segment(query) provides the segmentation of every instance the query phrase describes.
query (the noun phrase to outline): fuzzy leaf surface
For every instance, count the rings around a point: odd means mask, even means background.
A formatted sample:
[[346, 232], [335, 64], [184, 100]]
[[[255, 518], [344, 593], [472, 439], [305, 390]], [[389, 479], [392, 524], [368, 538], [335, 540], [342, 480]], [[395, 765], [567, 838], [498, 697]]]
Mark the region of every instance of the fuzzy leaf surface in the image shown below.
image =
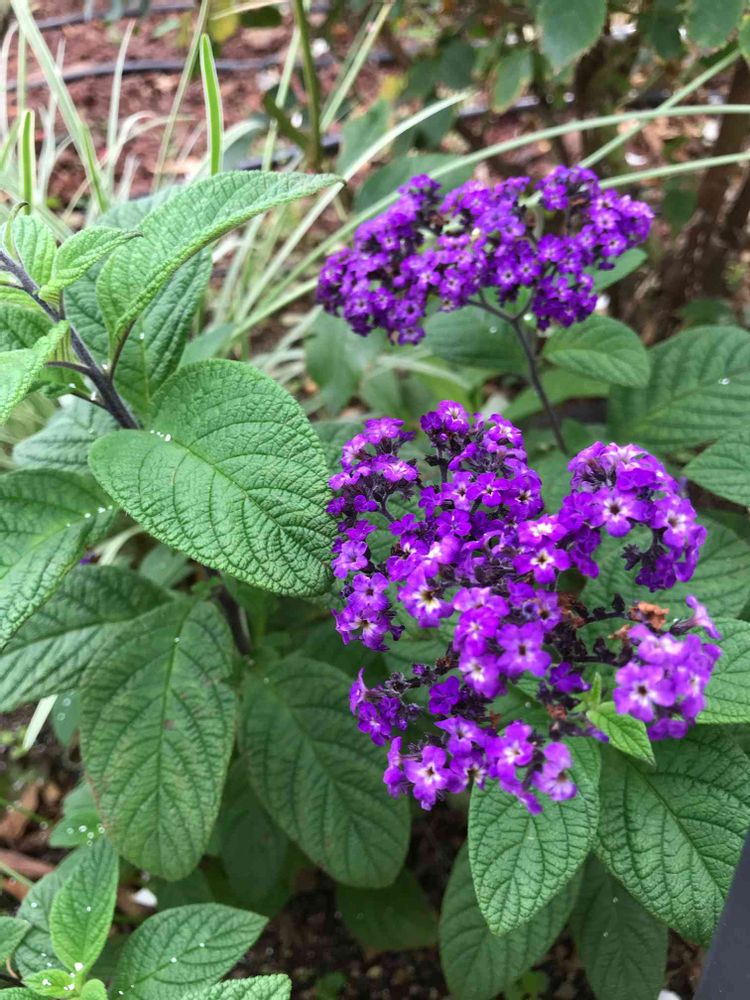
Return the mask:
[[253, 786], [273, 818], [304, 852], [337, 880], [352, 886], [379, 888], [391, 883], [403, 865], [409, 834], [408, 803], [391, 799], [383, 790], [383, 756], [369, 741], [354, 739], [348, 704], [349, 679], [336, 668], [296, 654], [267, 666], [262, 674], [248, 676], [241, 731], [243, 752]]
[[290, 1000], [292, 984], [287, 976], [280, 974], [252, 977], [252, 978], [219, 983], [197, 994], [195, 1000]]
[[72, 874], [82, 858], [82, 851], [76, 851], [68, 856], [51, 872], [35, 883], [24, 898], [16, 916], [29, 924], [30, 928], [16, 950], [13, 963], [23, 977], [27, 977], [35, 972], [60, 965], [61, 962], [54, 952], [51, 939], [49, 921], [54, 898], [68, 877]]
[[728, 326], [711, 326], [688, 329], [651, 349], [651, 377], [648, 385], [641, 389], [614, 387], [610, 394], [609, 420], [612, 436], [623, 443], [632, 441], [645, 447], [667, 451], [714, 440], [746, 421], [750, 399], [750, 333], [739, 328]]
[[11, 351], [26, 348], [31, 348], [42, 337], [49, 333], [53, 325], [48, 317], [40, 310], [35, 307], [30, 308], [26, 305], [0, 301], [0, 352]]
[[732, 724], [750, 722], [750, 623], [731, 619], [716, 618], [716, 624], [723, 637], [719, 644], [723, 653], [715, 665], [706, 690], [706, 706], [697, 718], [698, 724]]
[[612, 751], [605, 754], [602, 782], [602, 809], [596, 849], [601, 860], [637, 900], [653, 914], [690, 941], [707, 944], [718, 920], [750, 820], [750, 761], [731, 739], [716, 731], [698, 729], [682, 740], [661, 742], [655, 749], [656, 769]]
[[214, 240], [268, 209], [315, 193], [337, 181], [336, 176], [235, 171], [222, 173], [190, 185], [150, 212], [139, 227], [143, 237], [128, 242], [108, 258], [97, 280], [97, 297], [113, 342], [117, 341], [143, 311], [179, 266]]
[[590, 709], [587, 713], [588, 720], [609, 737], [610, 745], [631, 756], [654, 763], [653, 749], [646, 730], [645, 724], [629, 715], [618, 713], [614, 702], [605, 702], [595, 709]]
[[68, 332], [69, 326], [67, 322], [58, 323], [46, 334], [34, 343], [32, 347], [15, 350], [0, 354], [0, 425], [7, 421], [16, 405], [29, 393], [44, 370], [45, 363], [52, 358], [57, 347]]
[[562, 929], [575, 899], [579, 881], [577, 877], [567, 884], [528, 922], [501, 936], [492, 933], [478, 906], [470, 869], [467, 850], [464, 846], [457, 857], [444, 896], [440, 924], [440, 951], [441, 963], [451, 995], [456, 1000], [492, 1000], [546, 953]]
[[182, 906], [158, 913], [142, 923], [128, 939], [118, 963], [110, 991], [112, 996], [118, 996], [119, 989], [135, 1000], [176, 1000], [211, 985], [228, 971], [256, 941], [267, 922], [265, 918], [256, 914], [224, 905], [211, 903]]
[[93, 443], [89, 461], [98, 480], [117, 501], [158, 540], [243, 581], [277, 593], [305, 595], [322, 591], [329, 576], [328, 562], [334, 523], [325, 510], [329, 497], [325, 459], [316, 434], [296, 401], [270, 378], [244, 364], [219, 360], [195, 363], [178, 371], [165, 385], [158, 400], [152, 431], [118, 431]]
[[743, 506], [750, 506], [750, 431], [742, 429], [731, 433], [706, 449], [688, 463], [683, 473], [694, 482], [718, 496]]
[[631, 328], [616, 320], [603, 316], [592, 316], [587, 320], [569, 327], [557, 329], [551, 338], [546, 341], [543, 354], [546, 359], [561, 368], [614, 385], [642, 387], [648, 384], [650, 375], [650, 357], [639, 337]]
[[89, 473], [88, 455], [91, 445], [96, 438], [116, 429], [116, 421], [104, 410], [78, 398], [70, 397], [70, 402], [56, 411], [41, 430], [19, 442], [13, 450], [14, 461], [18, 466], [61, 469], [82, 474]]
[[498, 935], [505, 934], [528, 922], [568, 883], [583, 862], [595, 838], [599, 814], [599, 750], [590, 741], [577, 740], [570, 744], [573, 761], [571, 772], [579, 790], [573, 799], [558, 803], [544, 799], [542, 813], [533, 815], [515, 798], [491, 784], [483, 791], [477, 788], [472, 791], [469, 818], [468, 850], [478, 905], [491, 930]]
[[667, 953], [667, 927], [647, 912], [592, 854], [585, 867], [577, 900], [570, 918], [570, 926], [589, 981], [599, 1000], [654, 1000], [664, 984]]
[[30, 928], [30, 924], [26, 921], [16, 917], [0, 916], [0, 961], [5, 962], [8, 960], [21, 942]]
[[54, 297], [85, 274], [88, 270], [119, 247], [131, 239], [137, 238], [136, 234], [105, 226], [90, 226], [69, 237], [60, 247], [55, 256], [49, 280], [43, 284], [39, 291], [41, 298]]
[[47, 226], [35, 215], [18, 214], [12, 221], [12, 239], [21, 262], [27, 272], [37, 285], [44, 285], [50, 278], [57, 248], [55, 238]]
[[236, 699], [227, 682], [232, 666], [233, 646], [227, 625], [215, 606], [178, 599], [122, 626], [92, 654], [81, 684], [82, 715], [81, 724], [82, 754], [103, 822], [120, 853], [134, 864], [174, 881], [193, 870], [204, 850], [216, 817], [234, 735]]
[[101, 838], [83, 850], [83, 856], [54, 898], [50, 913], [50, 931], [54, 951], [71, 971], [80, 963], [86, 973], [92, 967], [104, 947], [110, 928], [115, 907], [119, 870], [117, 855], [108, 840]]
[[100, 644], [112, 638], [121, 626], [167, 601], [168, 594], [134, 571], [121, 567], [84, 564], [73, 569], [47, 603], [26, 622], [0, 653], [0, 707], [5, 711], [54, 693], [75, 690], [86, 666]]
[[83, 555], [87, 544], [92, 543], [108, 530], [112, 515], [107, 509], [110, 502], [94, 482], [76, 474], [52, 470], [19, 470], [0, 477], [0, 648], [32, 613], [52, 595], [68, 572], [75, 566]]

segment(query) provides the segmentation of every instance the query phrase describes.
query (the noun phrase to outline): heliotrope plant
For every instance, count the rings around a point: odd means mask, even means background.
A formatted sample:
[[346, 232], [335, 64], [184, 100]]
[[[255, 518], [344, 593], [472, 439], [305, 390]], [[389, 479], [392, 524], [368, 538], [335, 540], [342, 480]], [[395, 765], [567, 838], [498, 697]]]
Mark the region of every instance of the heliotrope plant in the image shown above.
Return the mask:
[[400, 198], [381, 215], [362, 224], [355, 232], [353, 244], [331, 256], [321, 270], [316, 297], [327, 312], [344, 317], [355, 333], [365, 336], [380, 327], [398, 344], [416, 344], [425, 336], [424, 319], [435, 310], [451, 311], [474, 305], [510, 324], [527, 357], [530, 379], [544, 406], [560, 447], [565, 448], [559, 425], [539, 377], [536, 360], [535, 330], [546, 330], [551, 324], [566, 327], [590, 317], [597, 304], [594, 274], [612, 269], [622, 254], [646, 241], [654, 215], [647, 204], [602, 188], [594, 172], [580, 167], [558, 167], [534, 188], [528, 177], [512, 178], [490, 186], [472, 180], [442, 196], [440, 184], [423, 174], [399, 188]]
[[[364, 429], [344, 446], [340, 471], [330, 481], [337, 494], [328, 510], [339, 521], [332, 568], [342, 583], [343, 608], [334, 612], [338, 631], [346, 644], [355, 638], [371, 649], [384, 650], [401, 636], [410, 617], [421, 629], [437, 629], [446, 640], [445, 654], [432, 663], [414, 663], [409, 675], [396, 671], [383, 683], [369, 689], [361, 671], [351, 690], [351, 707], [361, 729], [378, 745], [390, 743], [384, 781], [394, 796], [409, 790], [427, 810], [443, 795], [494, 779], [535, 813], [541, 810], [540, 793], [561, 801], [577, 794], [570, 772], [571, 754], [562, 737], [608, 738], [586, 717], [594, 663], [606, 674], [617, 710], [645, 723], [651, 740], [684, 737], [704, 704], [703, 694], [720, 651], [696, 629], [715, 639], [720, 636], [702, 604], [691, 596], [686, 616], [666, 624], [666, 610], [642, 600], [629, 606], [615, 593], [610, 608], [589, 608], [561, 583], [561, 573], [572, 568], [587, 577], [598, 576], [597, 554], [605, 534], [622, 539], [625, 564], [648, 591], [665, 590], [692, 577], [706, 533], [692, 506], [658, 460], [634, 445], [594, 444], [570, 461], [570, 491], [556, 512], [544, 513], [539, 475], [529, 466], [520, 430], [500, 415], [471, 417], [461, 405], [447, 400], [420, 420], [429, 445], [422, 465], [400, 453], [415, 436], [392, 418], [368, 420]], [[497, 701], [514, 686], [536, 698], [549, 717], [544, 727], [518, 719], [507, 722]], [[588, 637], [586, 627], [598, 622], [621, 621], [609, 644], [603, 636]], [[413, 697], [425, 687], [428, 700]]]

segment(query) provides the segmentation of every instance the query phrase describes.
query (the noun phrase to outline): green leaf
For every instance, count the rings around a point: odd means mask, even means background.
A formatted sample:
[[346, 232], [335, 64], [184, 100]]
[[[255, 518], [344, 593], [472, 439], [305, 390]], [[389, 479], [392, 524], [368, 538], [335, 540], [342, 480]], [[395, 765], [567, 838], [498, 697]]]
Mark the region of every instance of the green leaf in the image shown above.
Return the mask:
[[381, 889], [363, 889], [341, 885], [337, 886], [336, 903], [344, 922], [356, 939], [366, 948], [378, 951], [418, 949], [433, 946], [437, 940], [437, 918], [416, 878], [408, 869], [403, 869], [392, 885]]
[[[120, 355], [115, 378], [116, 387], [138, 412], [147, 418], [152, 414], [155, 393], [178, 366], [194, 316], [205, 293], [211, 273], [212, 265], [210, 250], [204, 250], [179, 268], [136, 321]], [[66, 314], [101, 363], [109, 357], [109, 336], [96, 298], [95, 283], [97, 272], [96, 268], [67, 289], [65, 297]]]
[[31, 999], [35, 996], [57, 998], [61, 1000], [69, 996], [71, 987], [77, 988], [76, 974], [62, 969], [51, 968], [33, 973], [25, 978], [25, 983], [28, 988], [33, 991], [30, 995]]
[[718, 496], [743, 506], [750, 506], [750, 430], [740, 429], [733, 432], [712, 445], [688, 463], [683, 473], [694, 482]]
[[683, 740], [662, 742], [655, 747], [656, 769], [611, 751], [606, 752], [601, 787], [601, 819], [596, 850], [603, 862], [641, 904], [687, 939], [707, 945], [719, 917], [750, 821], [750, 761], [731, 739], [715, 731], [699, 728]]
[[112, 518], [110, 501], [92, 481], [71, 473], [53, 470], [19, 470], [0, 477], [0, 648], [32, 613], [52, 595], [68, 572], [78, 563], [88, 544], [92, 544], [107, 531]]
[[81, 991], [81, 1000], [107, 1000], [107, 994], [105, 985], [100, 979], [92, 979], [85, 983]]
[[41, 431], [20, 441], [13, 450], [14, 463], [22, 467], [36, 467], [60, 469], [83, 474], [89, 472], [88, 457], [90, 446], [97, 437], [117, 428], [116, 421], [103, 409], [78, 398], [67, 397], [63, 406], [55, 412]]
[[113, 997], [119, 996], [119, 989], [133, 1000], [176, 1000], [212, 984], [227, 972], [257, 940], [266, 923], [265, 918], [253, 913], [218, 904], [198, 904], [170, 909], [149, 918], [129, 936], [119, 961], [110, 991]]
[[572, 933], [588, 979], [599, 1000], [655, 1000], [664, 984], [667, 953], [667, 927], [652, 917], [592, 855], [585, 867], [577, 900], [570, 919]]
[[[561, 370], [554, 369], [542, 374], [542, 383], [550, 402], [554, 405], [576, 398], [606, 397], [609, 390], [604, 382]], [[522, 420], [542, 410], [542, 405], [537, 394], [533, 388], [529, 387], [518, 394], [504, 410], [503, 415], [514, 422]]]
[[26, 935], [30, 928], [30, 924], [25, 920], [8, 916], [0, 916], [0, 961], [6, 963]]
[[353, 333], [346, 320], [321, 312], [315, 319], [305, 343], [306, 367], [310, 376], [320, 387], [322, 398], [328, 411], [336, 416], [356, 394], [365, 371], [371, 366], [377, 356], [385, 347], [385, 337], [381, 334], [374, 334], [364, 338]]
[[722, 653], [714, 667], [705, 694], [707, 704], [698, 717], [698, 722], [706, 724], [728, 724], [750, 722], [750, 623], [717, 617], [716, 623], [723, 637], [719, 643]]
[[607, 12], [605, 0], [578, 0], [574, 5], [567, 0], [541, 0], [537, 15], [538, 24], [542, 32], [541, 49], [550, 62], [554, 71], [557, 72], [576, 59], [595, 44], [604, 27]]
[[527, 370], [525, 355], [511, 327], [482, 309], [468, 306], [453, 313], [439, 312], [429, 317], [425, 324], [425, 347], [433, 354], [458, 366], [468, 366], [498, 373], [526, 374]]
[[467, 850], [464, 845], [456, 860], [444, 896], [440, 924], [440, 957], [450, 994], [457, 1000], [491, 1000], [508, 988], [524, 972], [545, 955], [562, 929], [573, 904], [579, 884], [578, 877], [567, 884], [528, 922], [501, 936], [491, 932], [478, 906], [470, 869]]
[[610, 384], [641, 387], [648, 384], [650, 373], [650, 357], [637, 334], [623, 323], [605, 316], [593, 316], [583, 322], [566, 328], [559, 328], [546, 343], [543, 354], [548, 361], [571, 372], [594, 378]]
[[361, 423], [354, 421], [343, 421], [325, 420], [315, 422], [313, 426], [322, 446], [328, 469], [331, 473], [340, 471], [343, 445], [362, 429]]
[[476, 787], [472, 792], [469, 819], [469, 856], [479, 908], [494, 934], [506, 934], [532, 919], [569, 881], [583, 862], [594, 840], [599, 814], [599, 751], [592, 741], [573, 740], [570, 747], [574, 762], [571, 773], [578, 787], [577, 795], [572, 800], [557, 802], [545, 799], [543, 811], [534, 816], [513, 796], [492, 785], [483, 791]]
[[686, 25], [689, 38], [697, 44], [710, 48], [716, 48], [726, 44], [731, 34], [737, 26], [745, 5], [743, 0], [688, 0]]
[[651, 741], [649, 740], [645, 724], [629, 715], [618, 714], [614, 702], [605, 702], [595, 709], [589, 709], [586, 714], [590, 722], [608, 736], [611, 745], [617, 749], [629, 755], [651, 763], [655, 763]]
[[92, 267], [98, 263], [120, 246], [139, 235], [138, 234], [104, 226], [90, 226], [65, 240], [55, 255], [51, 276], [40, 288], [39, 293], [42, 298], [53, 298], [84, 275]]
[[34, 884], [25, 897], [16, 915], [30, 924], [30, 929], [16, 949], [14, 957], [14, 965], [25, 978], [38, 971], [52, 968], [61, 963], [54, 953], [49, 930], [49, 917], [55, 895], [80, 862], [84, 853], [79, 850], [67, 856], [57, 868]]
[[18, 214], [12, 221], [12, 239], [22, 265], [37, 285], [43, 285], [50, 279], [57, 247], [53, 234], [43, 222], [35, 215]]
[[305, 595], [322, 591], [329, 577], [328, 559], [334, 523], [325, 510], [329, 495], [324, 457], [316, 435], [296, 401], [271, 379], [249, 366], [228, 361], [216, 360], [189, 365], [176, 373], [161, 390], [151, 431], [118, 431], [95, 442], [90, 453], [91, 466], [98, 480], [126, 511], [160, 541], [216, 569], [222, 569], [241, 580], [278, 593]]
[[52, 358], [56, 349], [68, 332], [69, 325], [66, 321], [57, 324], [45, 335], [35, 342], [31, 348], [15, 350], [5, 353], [0, 353], [0, 425], [7, 421], [16, 405], [29, 393], [44, 370], [45, 363]]
[[123, 626], [92, 652], [81, 686], [82, 711], [81, 726], [82, 755], [103, 821], [116, 848], [132, 863], [172, 880], [182, 878], [194, 868], [203, 853], [218, 812], [222, 787], [233, 743], [236, 700], [227, 682], [232, 669], [233, 645], [227, 625], [216, 607], [186, 599], [171, 602]]
[[268, 209], [313, 194], [337, 181], [336, 176], [235, 171], [222, 173], [190, 185], [150, 212], [141, 224], [142, 239], [131, 240], [109, 257], [97, 280], [97, 297], [113, 343], [117, 343], [181, 264], [221, 236]]
[[713, 613], [719, 615], [739, 615], [750, 595], [750, 547], [728, 528], [713, 522], [707, 522], [708, 532], [693, 578], [685, 583], [678, 582], [671, 590], [649, 593], [634, 583], [635, 573], [626, 571], [621, 552], [628, 539], [607, 540], [597, 555], [600, 573], [596, 579], [587, 582], [584, 592], [585, 601], [589, 607], [609, 606], [613, 594], [620, 593], [628, 604], [643, 598], [667, 607], [674, 618], [687, 613], [685, 598], [691, 594], [697, 594]]
[[646, 252], [639, 248], [631, 248], [623, 253], [616, 261], [613, 267], [607, 270], [591, 270], [595, 291], [600, 292], [608, 288], [633, 272], [648, 258]]
[[123, 567], [92, 565], [76, 566], [47, 603], [28, 620], [4, 648], [0, 656], [0, 707], [5, 711], [54, 693], [75, 690], [87, 664], [99, 646], [119, 632], [122, 626], [168, 600], [167, 593], [138, 574]]
[[195, 995], [195, 1000], [290, 1000], [292, 984], [290, 979], [286, 975], [277, 974], [260, 976], [252, 978], [219, 983]]
[[[63, 816], [52, 830], [49, 837], [50, 846], [67, 848], [83, 846], [89, 846], [94, 840], [103, 835], [104, 829], [101, 822], [90, 787], [86, 782], [72, 789], [65, 797], [63, 803]], [[58, 721], [54, 718], [57, 704], [53, 710], [53, 721]]]
[[520, 46], [516, 46], [500, 55], [496, 63], [494, 86], [492, 92], [492, 110], [497, 113], [505, 111], [518, 100], [533, 76], [533, 61], [531, 51]]
[[745, 423], [750, 405], [750, 334], [738, 327], [692, 327], [650, 349], [652, 375], [648, 386], [641, 389], [612, 388], [609, 417], [612, 436], [622, 442], [634, 441], [643, 446], [667, 451], [716, 439], [735, 427]]
[[388, 128], [391, 114], [391, 103], [381, 98], [374, 103], [362, 114], [347, 119], [341, 130], [340, 151], [336, 160], [335, 166], [337, 173], [344, 174], [349, 166], [354, 163], [361, 153], [384, 134]]
[[31, 348], [41, 338], [50, 332], [53, 325], [48, 317], [36, 307], [31, 308], [27, 306], [8, 302], [0, 302], [0, 352], [13, 351], [24, 348]]
[[83, 857], [56, 895], [52, 904], [49, 921], [52, 942], [55, 953], [69, 969], [86, 972], [91, 968], [104, 947], [110, 928], [115, 906], [119, 872], [117, 855], [107, 839], [99, 839], [89, 847], [83, 848]]
[[383, 754], [367, 740], [358, 740], [353, 732], [348, 705], [349, 679], [335, 668], [295, 654], [247, 677], [241, 743], [252, 784], [274, 819], [316, 864], [340, 881], [350, 885], [377, 888], [391, 883], [403, 865], [409, 834], [409, 816], [406, 802], [392, 800], [383, 789]]

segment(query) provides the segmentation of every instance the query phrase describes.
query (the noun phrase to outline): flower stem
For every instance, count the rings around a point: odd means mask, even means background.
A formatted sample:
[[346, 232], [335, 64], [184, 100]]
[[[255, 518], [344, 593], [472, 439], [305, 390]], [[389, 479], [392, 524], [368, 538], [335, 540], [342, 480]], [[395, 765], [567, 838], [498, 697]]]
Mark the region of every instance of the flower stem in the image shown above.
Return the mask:
[[520, 316], [508, 314], [490, 304], [481, 297], [471, 303], [509, 324], [514, 331], [527, 359], [529, 374], [529, 379], [545, 411], [558, 446], [564, 454], [568, 454], [568, 449], [564, 439], [558, 418], [542, 384], [534, 351], [525, 334]]

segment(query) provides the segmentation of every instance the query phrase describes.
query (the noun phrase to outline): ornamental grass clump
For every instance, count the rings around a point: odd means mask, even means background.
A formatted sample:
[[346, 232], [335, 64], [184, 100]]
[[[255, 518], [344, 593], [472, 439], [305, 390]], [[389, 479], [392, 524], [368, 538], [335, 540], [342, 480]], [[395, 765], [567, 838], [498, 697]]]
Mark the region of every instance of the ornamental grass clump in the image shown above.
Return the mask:
[[[703, 693], [721, 651], [695, 631], [720, 636], [699, 600], [688, 597], [689, 615], [666, 624], [666, 609], [642, 600], [629, 605], [616, 593], [609, 608], [589, 607], [560, 578], [569, 569], [589, 578], [599, 575], [598, 556], [605, 536], [623, 540], [622, 557], [638, 583], [652, 593], [691, 579], [706, 534], [690, 502], [656, 458], [634, 445], [593, 444], [570, 461], [570, 491], [557, 511], [545, 513], [539, 475], [529, 466], [520, 430], [502, 416], [470, 416], [460, 404], [446, 400], [420, 420], [428, 445], [422, 464], [411, 456], [415, 435], [394, 418], [373, 419], [343, 447], [341, 469], [329, 482], [336, 494], [328, 510], [339, 521], [332, 566], [341, 583], [342, 608], [333, 612], [344, 643], [358, 640], [370, 649], [385, 651], [413, 622], [421, 629], [435, 629], [446, 642], [445, 654], [368, 688], [361, 670], [351, 690], [350, 705], [360, 729], [378, 745], [389, 745], [384, 781], [394, 796], [409, 790], [426, 810], [444, 795], [495, 780], [534, 812], [542, 810], [540, 796], [562, 801], [576, 795], [565, 737], [608, 739], [587, 717], [587, 710], [598, 705], [602, 684], [610, 688], [617, 711], [645, 723], [651, 741], [684, 736], [704, 705]], [[513, 689], [537, 700], [541, 715], [509, 719], [502, 699]], [[586, 627], [608, 622], [609, 636]]]

